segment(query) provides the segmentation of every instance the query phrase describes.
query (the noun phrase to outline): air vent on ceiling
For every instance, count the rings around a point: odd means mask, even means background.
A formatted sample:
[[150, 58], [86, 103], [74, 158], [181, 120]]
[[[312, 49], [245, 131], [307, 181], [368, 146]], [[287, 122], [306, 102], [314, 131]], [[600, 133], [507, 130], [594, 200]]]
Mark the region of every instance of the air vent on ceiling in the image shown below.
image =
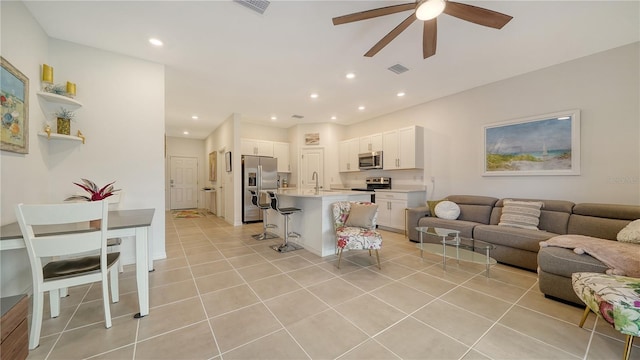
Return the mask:
[[291, 116], [293, 117], [292, 118], [300, 119], [304, 118], [304, 116], [295, 114]]
[[400, 74], [405, 72], [409, 70], [409, 69], [400, 64], [396, 64], [392, 66], [387, 69], [397, 74]]
[[236, 2], [244, 6], [261, 14], [263, 14], [269, 5], [271, 1], [261, 0], [233, 0]]

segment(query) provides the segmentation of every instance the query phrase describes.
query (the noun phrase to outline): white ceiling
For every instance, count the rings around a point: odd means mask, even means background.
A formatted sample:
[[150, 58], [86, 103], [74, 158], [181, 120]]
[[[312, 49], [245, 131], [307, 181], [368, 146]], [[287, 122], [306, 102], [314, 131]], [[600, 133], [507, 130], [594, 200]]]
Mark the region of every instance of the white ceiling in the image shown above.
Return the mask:
[[[436, 56], [423, 60], [421, 50], [422, 26], [418, 20], [372, 59], [361, 56], [407, 16], [407, 12], [336, 26], [330, 21], [333, 17], [408, 1], [272, 1], [263, 16], [231, 1], [26, 1], [27, 7], [50, 37], [69, 41], [152, 61], [166, 65], [166, 133], [170, 136], [183, 136], [183, 131], [190, 131], [189, 137], [203, 139], [233, 113], [238, 113], [244, 121], [286, 128], [299, 123], [328, 122], [333, 114], [341, 125], [355, 123], [482, 85], [640, 40], [640, 1], [460, 1], [511, 15], [515, 18], [501, 30], [482, 27], [444, 14], [438, 18], [438, 46]], [[388, 67], [399, 63], [411, 70], [400, 75], [387, 71]], [[164, 48], [154, 48], [147, 43], [149, 37], [157, 37], [165, 43]], [[355, 79], [347, 80], [344, 75], [349, 72], [357, 73]], [[400, 90], [407, 93], [402, 99], [395, 95]], [[310, 99], [311, 92], [319, 93], [319, 99]], [[301, 120], [291, 118], [292, 114], [304, 115]], [[357, 109], [358, 105], [367, 106], [363, 112]], [[193, 114], [199, 115], [198, 121], [190, 119]]]

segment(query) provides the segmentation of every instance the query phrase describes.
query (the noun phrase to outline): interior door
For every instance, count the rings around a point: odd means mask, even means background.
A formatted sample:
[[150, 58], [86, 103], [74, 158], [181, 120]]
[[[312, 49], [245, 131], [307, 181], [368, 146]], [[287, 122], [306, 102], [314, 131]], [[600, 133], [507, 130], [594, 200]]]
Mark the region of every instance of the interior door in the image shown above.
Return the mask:
[[219, 217], [226, 218], [226, 198], [225, 194], [226, 180], [228, 175], [226, 171], [224, 154], [225, 152], [223, 147], [218, 153], [218, 159], [217, 163], [219, 168], [218, 169], [219, 179], [219, 183], [218, 189], [219, 193], [217, 197], [218, 205], [218, 209], [217, 214]]
[[315, 148], [311, 149], [302, 149], [301, 155], [300, 170], [301, 188], [314, 188], [317, 180], [313, 179], [313, 173], [317, 171], [318, 177], [318, 184], [320, 188], [323, 188], [324, 179], [324, 175], [323, 171], [324, 167], [324, 152], [322, 148]]
[[178, 209], [197, 208], [197, 164], [197, 158], [185, 157], [171, 157], [170, 162], [170, 209]]

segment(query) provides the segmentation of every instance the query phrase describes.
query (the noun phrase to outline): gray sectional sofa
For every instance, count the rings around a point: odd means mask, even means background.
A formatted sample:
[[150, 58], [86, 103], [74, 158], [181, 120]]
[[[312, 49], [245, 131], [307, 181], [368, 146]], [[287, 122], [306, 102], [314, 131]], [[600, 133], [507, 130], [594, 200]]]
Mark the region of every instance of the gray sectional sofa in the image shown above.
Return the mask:
[[[502, 263], [538, 272], [540, 290], [547, 296], [578, 304], [582, 303], [573, 291], [571, 284], [571, 273], [576, 272], [589, 271], [603, 273], [609, 268], [598, 260], [586, 254], [576, 254], [570, 249], [555, 247], [541, 247], [539, 243], [557, 235], [572, 234], [583, 235], [615, 241], [617, 233], [629, 223], [640, 218], [640, 206], [609, 204], [575, 204], [569, 201], [511, 198], [515, 200], [543, 202], [540, 215], [539, 230], [532, 230], [499, 225], [504, 200], [485, 196], [463, 195], [451, 195], [445, 199], [454, 202], [460, 207], [460, 214], [456, 220], [441, 219], [430, 215], [429, 207], [410, 208], [407, 212], [408, 237], [412, 241], [419, 242], [419, 232], [414, 228], [418, 226], [447, 228], [460, 231], [463, 238], [480, 240], [494, 245], [495, 249], [491, 251], [491, 257]], [[424, 234], [423, 241], [438, 243], [440, 238]], [[640, 244], [638, 247], [640, 260]]]

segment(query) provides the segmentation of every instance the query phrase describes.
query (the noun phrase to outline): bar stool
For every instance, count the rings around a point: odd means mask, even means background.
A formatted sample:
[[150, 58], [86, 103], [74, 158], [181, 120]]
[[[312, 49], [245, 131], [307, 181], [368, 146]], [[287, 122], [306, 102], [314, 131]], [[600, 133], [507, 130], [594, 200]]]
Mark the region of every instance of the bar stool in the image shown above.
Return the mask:
[[267, 191], [268, 194], [271, 200], [271, 208], [273, 209], [285, 217], [284, 222], [284, 242], [281, 244], [272, 246], [272, 249], [282, 253], [297, 250], [303, 248], [295, 243], [289, 243], [289, 237], [294, 237], [298, 238], [302, 236], [298, 233], [294, 232], [289, 232], [289, 228], [288, 224], [290, 219], [290, 215], [297, 213], [302, 212], [302, 209], [292, 207], [280, 208], [275, 192], [271, 191]]
[[252, 203], [260, 209], [262, 210], [263, 214], [263, 232], [259, 234], [252, 235], [253, 238], [257, 240], [263, 240], [277, 238], [278, 236], [274, 234], [267, 231], [267, 229], [272, 228], [277, 228], [277, 224], [269, 224], [267, 218], [267, 211], [270, 207], [269, 202], [265, 203], [261, 202], [262, 194], [258, 194], [255, 190], [248, 190], [252, 196]]

